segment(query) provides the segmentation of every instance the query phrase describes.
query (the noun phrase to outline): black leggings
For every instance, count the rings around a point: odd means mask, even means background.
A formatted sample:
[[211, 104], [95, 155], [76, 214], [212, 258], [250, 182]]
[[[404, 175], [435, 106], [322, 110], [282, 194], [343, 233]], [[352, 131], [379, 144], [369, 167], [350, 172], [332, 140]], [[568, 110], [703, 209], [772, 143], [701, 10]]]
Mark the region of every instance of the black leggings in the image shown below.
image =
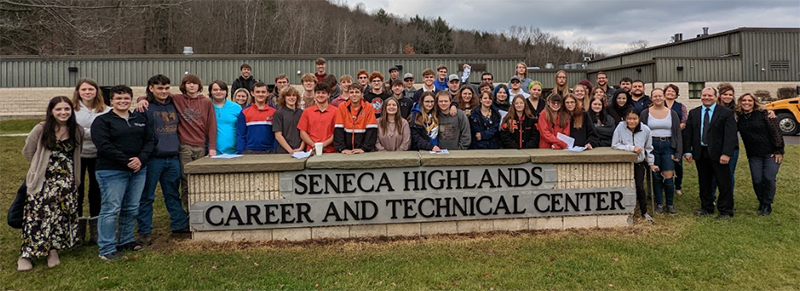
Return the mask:
[[[99, 185], [95, 176], [95, 172], [96, 158], [81, 158], [81, 169], [80, 173], [82, 178], [88, 175], [89, 179], [89, 185], [88, 196], [90, 216], [95, 217], [99, 215], [101, 204], [101, 199]], [[84, 193], [85, 179], [81, 179], [82, 182], [78, 188], [78, 212], [79, 216], [83, 216], [82, 212], [83, 208]]]
[[646, 199], [647, 200], [644, 181], [648, 170], [649, 170], [649, 166], [646, 161], [644, 162], [634, 164], [634, 175], [636, 192], [637, 204], [640, 210], [642, 215], [647, 213]]

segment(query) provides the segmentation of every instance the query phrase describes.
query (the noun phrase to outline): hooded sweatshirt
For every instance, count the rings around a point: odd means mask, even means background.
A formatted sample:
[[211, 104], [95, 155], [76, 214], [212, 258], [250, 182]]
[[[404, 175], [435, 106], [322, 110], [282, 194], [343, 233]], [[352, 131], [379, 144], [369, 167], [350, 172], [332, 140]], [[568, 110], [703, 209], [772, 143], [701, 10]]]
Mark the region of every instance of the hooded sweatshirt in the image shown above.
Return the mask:
[[612, 141], [612, 148], [614, 149], [634, 152], [634, 147], [639, 147], [643, 149], [643, 151], [637, 154], [637, 159], [636, 163], [640, 163], [646, 160], [648, 165], [652, 166], [654, 162], [652, 139], [649, 128], [640, 122], [638, 126], [632, 132], [627, 126], [626, 122], [620, 122], [615, 129]]
[[470, 127], [468, 118], [463, 110], [457, 110], [456, 115], [454, 116], [443, 114], [438, 114], [439, 122], [439, 146], [441, 149], [456, 150], [464, 150], [468, 149], [471, 143]]

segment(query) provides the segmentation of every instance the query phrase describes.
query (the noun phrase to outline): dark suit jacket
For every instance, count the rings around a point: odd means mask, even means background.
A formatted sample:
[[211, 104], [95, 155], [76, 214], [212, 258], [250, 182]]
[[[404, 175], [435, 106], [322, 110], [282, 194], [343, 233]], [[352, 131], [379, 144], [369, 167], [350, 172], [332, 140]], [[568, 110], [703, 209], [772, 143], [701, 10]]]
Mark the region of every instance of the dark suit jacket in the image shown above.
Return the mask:
[[[737, 130], [734, 112], [727, 108], [717, 105], [709, 125], [707, 141], [708, 153], [711, 159], [718, 162], [721, 155], [732, 156], [738, 143]], [[701, 131], [702, 117], [704, 106], [700, 106], [693, 109], [689, 112], [685, 129], [683, 131], [683, 138], [684, 154], [689, 153], [693, 154], [693, 159], [700, 159], [701, 141]]]

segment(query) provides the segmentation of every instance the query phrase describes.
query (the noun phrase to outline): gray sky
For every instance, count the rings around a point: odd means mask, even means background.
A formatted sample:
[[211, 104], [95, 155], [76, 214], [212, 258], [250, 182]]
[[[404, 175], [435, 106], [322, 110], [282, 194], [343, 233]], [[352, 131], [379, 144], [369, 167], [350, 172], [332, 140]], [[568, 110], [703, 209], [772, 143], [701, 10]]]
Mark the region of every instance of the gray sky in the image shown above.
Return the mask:
[[745, 1], [703, 0], [698, 1], [680, 0], [667, 1], [599, 0], [556, 0], [534, 1], [510, 0], [462, 0], [458, 1], [400, 0], [338, 0], [353, 6], [362, 3], [370, 14], [381, 8], [393, 14], [407, 19], [417, 14], [431, 18], [441, 17], [454, 28], [494, 32], [507, 31], [512, 25], [539, 27], [542, 31], [557, 35], [569, 46], [579, 37], [586, 37], [598, 51], [610, 54], [620, 53], [627, 48], [629, 42], [641, 39], [647, 40], [651, 46], [667, 43], [672, 35], [683, 32], [684, 41], [702, 33], [702, 27], [708, 27], [711, 34], [742, 27], [800, 27], [800, 0], [757, 0]]

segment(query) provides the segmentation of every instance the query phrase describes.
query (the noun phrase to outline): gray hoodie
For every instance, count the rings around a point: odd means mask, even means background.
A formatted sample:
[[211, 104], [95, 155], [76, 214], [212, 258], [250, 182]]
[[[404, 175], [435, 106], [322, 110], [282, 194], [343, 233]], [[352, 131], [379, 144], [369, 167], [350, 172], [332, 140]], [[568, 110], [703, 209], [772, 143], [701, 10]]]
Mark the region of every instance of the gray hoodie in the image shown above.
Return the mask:
[[438, 145], [440, 149], [457, 150], [467, 150], [471, 143], [471, 134], [469, 121], [463, 110], [457, 110], [456, 116], [452, 116], [439, 113], [439, 126]]
[[654, 163], [652, 140], [650, 129], [645, 125], [640, 122], [636, 130], [632, 132], [627, 126], [626, 121], [619, 122], [619, 123], [614, 131], [611, 145], [613, 149], [628, 151], [633, 152], [636, 146], [645, 149], [637, 155], [637, 163], [641, 163], [646, 159], [648, 165], [653, 165]]

